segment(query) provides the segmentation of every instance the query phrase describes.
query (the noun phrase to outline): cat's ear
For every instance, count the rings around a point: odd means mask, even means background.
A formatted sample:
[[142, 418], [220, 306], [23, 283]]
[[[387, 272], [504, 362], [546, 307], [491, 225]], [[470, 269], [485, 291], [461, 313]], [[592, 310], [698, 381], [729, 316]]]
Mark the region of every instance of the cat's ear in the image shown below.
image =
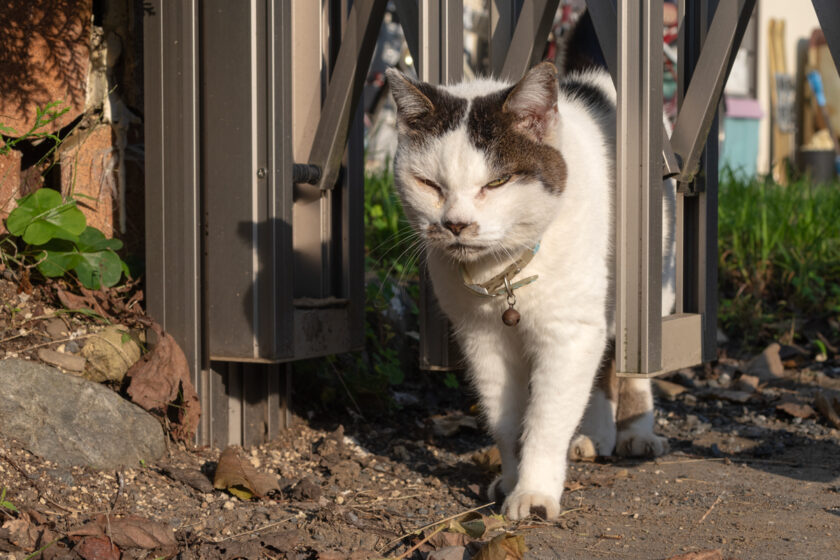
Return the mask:
[[434, 106], [431, 100], [420, 90], [420, 84], [392, 67], [385, 71], [387, 82], [397, 104], [397, 121], [401, 132], [408, 132], [417, 121], [434, 111]]
[[517, 122], [517, 128], [539, 141], [543, 139], [545, 133], [557, 117], [558, 87], [558, 71], [552, 62], [543, 62], [530, 70], [514, 87], [506, 99], [502, 110], [513, 114]]

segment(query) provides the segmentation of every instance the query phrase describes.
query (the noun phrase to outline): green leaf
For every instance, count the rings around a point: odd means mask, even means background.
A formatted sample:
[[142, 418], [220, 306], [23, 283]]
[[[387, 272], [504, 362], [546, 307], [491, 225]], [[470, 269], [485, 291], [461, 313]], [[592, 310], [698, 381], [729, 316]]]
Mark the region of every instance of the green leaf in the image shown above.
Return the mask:
[[85, 229], [86, 221], [84, 214], [76, 207], [75, 201], [64, 202], [61, 196], [57, 191], [46, 188], [42, 188], [19, 200], [17, 208], [11, 212], [6, 222], [6, 226], [9, 231], [13, 235], [22, 237], [25, 242], [31, 245], [42, 245], [55, 238], [65, 239], [75, 241], [77, 237]]
[[81, 261], [73, 268], [79, 279], [86, 288], [94, 290], [115, 285], [120, 279], [122, 275], [122, 260], [111, 250], [106, 250], [102, 251], [80, 253]]
[[107, 239], [104, 234], [96, 228], [88, 226], [81, 233], [78, 238], [77, 245], [79, 252], [84, 253], [103, 251], [109, 249], [116, 251], [123, 247], [123, 243], [117, 239]]
[[81, 261], [81, 256], [71, 244], [69, 249], [62, 250], [56, 249], [49, 249], [41, 253], [38, 257], [40, 261], [37, 268], [45, 277], [59, 277], [64, 275], [77, 266]]

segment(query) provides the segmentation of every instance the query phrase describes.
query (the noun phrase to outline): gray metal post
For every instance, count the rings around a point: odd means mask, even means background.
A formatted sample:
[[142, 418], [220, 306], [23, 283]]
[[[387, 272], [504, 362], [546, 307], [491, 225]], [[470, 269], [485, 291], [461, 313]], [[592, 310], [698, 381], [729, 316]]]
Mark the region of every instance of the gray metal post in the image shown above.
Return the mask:
[[[153, 0], [144, 12], [144, 66], [145, 112], [145, 148], [146, 282], [147, 312], [173, 335], [186, 354], [196, 387], [201, 391], [202, 380], [201, 294], [199, 169], [197, 164], [199, 149], [198, 123], [199, 117], [198, 2], [193, 1], [173, 2]], [[199, 431], [207, 429], [205, 418]]]
[[816, 12], [827, 43], [836, 67], [840, 70], [840, 3], [835, 0], [812, 0], [813, 5]]
[[544, 52], [550, 30], [559, 4], [559, 0], [524, 0], [505, 57], [504, 64], [498, 76], [511, 81], [519, 80], [529, 68], [539, 62]]
[[661, 243], [662, 188], [661, 169], [662, 93], [662, 0], [651, 0], [642, 4], [628, 1], [620, 2], [618, 16], [618, 85], [617, 144], [616, 195], [617, 234], [616, 267], [616, 349], [617, 371], [623, 373], [653, 373], [661, 368], [661, 274], [662, 266]]
[[[418, 33], [419, 41], [417, 63], [419, 78], [430, 83], [453, 83], [461, 80], [463, 71], [463, 0], [421, 0], [419, 8]], [[427, 370], [449, 370], [461, 367], [458, 353], [450, 335], [451, 327], [436, 301], [425, 264], [421, 258], [420, 267], [420, 368]]]

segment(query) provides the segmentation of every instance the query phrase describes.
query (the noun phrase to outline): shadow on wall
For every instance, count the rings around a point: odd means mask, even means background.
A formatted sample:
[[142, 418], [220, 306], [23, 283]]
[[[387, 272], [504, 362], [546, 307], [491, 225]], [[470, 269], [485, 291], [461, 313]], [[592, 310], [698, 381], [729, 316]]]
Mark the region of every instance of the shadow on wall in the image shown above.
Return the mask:
[[[92, 0], [6, 0], [0, 10], [0, 75], [0, 121], [22, 133], [29, 129], [36, 109], [52, 101], [60, 100], [75, 108], [82, 109], [85, 103], [86, 81], [89, 64], [89, 52]], [[79, 113], [72, 110], [67, 115], [68, 120]], [[59, 126], [68, 124], [60, 121]]]

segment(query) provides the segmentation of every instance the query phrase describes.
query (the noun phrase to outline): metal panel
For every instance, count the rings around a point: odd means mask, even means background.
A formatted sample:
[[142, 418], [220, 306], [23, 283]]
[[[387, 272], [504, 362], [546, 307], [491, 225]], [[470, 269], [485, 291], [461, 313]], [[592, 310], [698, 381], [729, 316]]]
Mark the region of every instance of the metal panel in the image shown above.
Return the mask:
[[490, 26], [489, 35], [490, 39], [489, 50], [489, 69], [491, 74], [495, 76], [502, 75], [508, 50], [513, 36], [518, 14], [522, 4], [523, 0], [489, 0], [489, 16]]
[[505, 57], [505, 61], [499, 77], [512, 81], [518, 81], [530, 67], [539, 62], [545, 49], [551, 27], [559, 4], [559, 0], [525, 0], [518, 17], [513, 35]]
[[812, 0], [812, 2], [836, 67], [840, 70], [840, 4], [835, 0]]
[[688, 183], [697, 172], [701, 155], [720, 101], [726, 79], [755, 5], [755, 0], [732, 0], [721, 4], [714, 13], [714, 18], [708, 30], [708, 44], [699, 54], [694, 65], [694, 71], [700, 78], [684, 91], [680, 109], [671, 139], [671, 147], [682, 160], [682, 167], [679, 178], [679, 182]]
[[[421, 79], [431, 83], [453, 83], [462, 79], [463, 65], [463, 25], [462, 20], [463, 0], [424, 0], [421, 5], [418, 37], [420, 41], [418, 48], [420, 55], [417, 59], [418, 72]], [[450, 336], [451, 326], [439, 306], [434, 295], [424, 260], [420, 260], [420, 297], [419, 306], [420, 338], [420, 368], [427, 370], [449, 370], [462, 368], [458, 351]]]
[[618, 92], [617, 137], [624, 140], [617, 144], [616, 227], [617, 238], [616, 275], [616, 363], [618, 373], [652, 373], [661, 368], [661, 280], [662, 262], [661, 247], [662, 223], [661, 137], [662, 127], [662, 8], [662, 0], [652, 0], [641, 5], [631, 2], [621, 2], [618, 19]]
[[145, 165], [146, 167], [145, 207], [146, 223], [146, 281], [147, 311], [174, 337], [185, 352], [195, 386], [201, 389], [202, 381], [200, 373], [202, 366], [199, 211], [198, 137], [197, 133], [198, 119], [197, 1], [169, 2], [154, 0], [144, 12]]
[[[710, 130], [700, 162], [700, 169], [690, 189], [681, 189], [677, 196], [677, 313], [699, 313], [703, 316], [702, 361], [716, 360], [717, 298], [717, 238], [718, 122], [716, 116], [712, 121]], [[699, 0], [690, 2], [680, 1], [679, 11], [682, 22], [682, 31], [679, 42], [679, 54], [678, 99], [681, 105], [691, 81], [718, 0]]]

